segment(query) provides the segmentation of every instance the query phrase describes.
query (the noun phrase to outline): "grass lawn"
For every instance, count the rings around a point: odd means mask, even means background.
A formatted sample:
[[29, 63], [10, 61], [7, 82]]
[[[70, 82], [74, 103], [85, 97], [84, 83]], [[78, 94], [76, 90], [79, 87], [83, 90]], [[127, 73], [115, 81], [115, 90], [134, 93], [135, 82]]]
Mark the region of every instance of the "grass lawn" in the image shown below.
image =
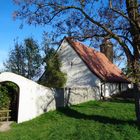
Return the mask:
[[111, 101], [113, 102], [105, 101], [92, 101], [82, 104], [68, 108], [61, 109], [58, 111], [53, 111], [45, 114], [31, 121], [26, 122], [21, 124], [18, 124], [14, 123], [11, 130], [7, 132], [1, 133], [0, 134], [0, 140], [125, 140], [140, 140], [140, 131], [136, 125], [134, 119], [135, 119], [134, 104], [130, 102], [118, 101]]

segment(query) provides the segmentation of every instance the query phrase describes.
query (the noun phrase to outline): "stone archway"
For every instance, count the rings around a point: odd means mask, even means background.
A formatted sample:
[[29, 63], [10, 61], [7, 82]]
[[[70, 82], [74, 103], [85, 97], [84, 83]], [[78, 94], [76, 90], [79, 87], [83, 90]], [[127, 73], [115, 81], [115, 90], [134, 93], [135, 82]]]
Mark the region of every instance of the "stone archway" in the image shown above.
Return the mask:
[[16, 84], [19, 88], [19, 103], [18, 110], [17, 123], [19, 123], [30, 120], [38, 116], [46, 111], [52, 110], [56, 109], [56, 106], [54, 94], [51, 89], [48, 88], [38, 84], [37, 83], [22, 76], [9, 72], [4, 72], [0, 74], [0, 82], [3, 82], [10, 81]]

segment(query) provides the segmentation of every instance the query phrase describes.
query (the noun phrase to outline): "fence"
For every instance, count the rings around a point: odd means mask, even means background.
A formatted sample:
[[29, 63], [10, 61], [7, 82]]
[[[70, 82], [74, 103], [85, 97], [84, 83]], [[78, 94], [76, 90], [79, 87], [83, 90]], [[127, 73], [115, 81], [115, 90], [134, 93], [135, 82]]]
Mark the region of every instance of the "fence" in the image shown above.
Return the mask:
[[10, 114], [11, 110], [0, 110], [0, 121], [9, 121], [10, 117], [11, 119]]

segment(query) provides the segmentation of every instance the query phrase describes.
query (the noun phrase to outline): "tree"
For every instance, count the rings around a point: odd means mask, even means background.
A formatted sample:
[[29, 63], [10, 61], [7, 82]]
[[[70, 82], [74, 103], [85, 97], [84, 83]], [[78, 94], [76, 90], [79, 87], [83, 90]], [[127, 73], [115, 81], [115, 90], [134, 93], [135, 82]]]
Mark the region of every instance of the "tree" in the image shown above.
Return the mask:
[[36, 76], [38, 76], [40, 72], [40, 67], [42, 63], [42, 58], [40, 52], [39, 47], [36, 41], [33, 40], [33, 38], [28, 38], [24, 40], [25, 54], [26, 61], [25, 59], [26, 67], [25, 66], [26, 71], [26, 77], [30, 79], [31, 79]]
[[48, 39], [48, 36], [47, 38], [45, 33], [44, 35], [44, 38], [43, 43], [44, 47], [43, 48], [45, 55], [44, 60], [45, 66], [46, 64], [45, 69], [45, 71], [43, 75], [41, 77], [38, 82], [41, 84], [46, 86], [49, 87], [61, 88], [64, 87], [64, 86], [66, 82], [66, 74], [61, 71], [61, 63], [59, 59], [59, 56], [54, 48], [50, 47], [51, 43], [51, 40]]
[[116, 1], [108, 0], [103, 1], [101, 0], [75, 0], [71, 1], [65, 0], [61, 1], [55, 0], [38, 0], [26, 1], [14, 0], [15, 3], [19, 5], [20, 9], [13, 14], [15, 18], [25, 19], [26, 22], [30, 24], [36, 24], [45, 25], [50, 23], [55, 26], [60, 33], [65, 34], [67, 27], [72, 27], [70, 34], [82, 40], [89, 39], [92, 41], [98, 40], [99, 38], [106, 37], [115, 40], [120, 45], [116, 46], [125, 53], [127, 60], [128, 64], [128, 68], [132, 71], [133, 78], [138, 80], [134, 80], [134, 84], [136, 96], [135, 101], [137, 121], [140, 123], [140, 94], [138, 90], [138, 85], [140, 81], [139, 70], [140, 64], [139, 66], [140, 56], [140, 0], [120, 0]]
[[16, 42], [14, 47], [15, 47], [14, 49], [10, 50], [9, 55], [8, 61], [7, 59], [4, 63], [4, 66], [6, 70], [6, 71], [10, 71], [20, 75], [24, 76], [26, 75], [25, 66], [25, 54], [23, 45], [22, 45], [17, 42]]
[[39, 83], [48, 87], [52, 87], [59, 88], [65, 87], [64, 86], [66, 82], [66, 74], [60, 71], [62, 70], [60, 70], [61, 64], [59, 58], [57, 54], [54, 54], [56, 55], [46, 60], [46, 64], [47, 64], [45, 68], [45, 71], [42, 77], [40, 78]]
[[25, 39], [23, 44], [19, 45], [19, 43], [17, 43], [15, 44], [15, 48], [10, 51], [9, 53], [9, 57], [7, 61], [3, 63], [7, 71], [10, 71], [23, 76], [27, 78], [31, 79], [38, 75], [40, 71], [40, 67], [42, 62], [42, 58], [40, 52], [38, 44], [32, 39], [34, 38], [28, 38], [26, 39]]

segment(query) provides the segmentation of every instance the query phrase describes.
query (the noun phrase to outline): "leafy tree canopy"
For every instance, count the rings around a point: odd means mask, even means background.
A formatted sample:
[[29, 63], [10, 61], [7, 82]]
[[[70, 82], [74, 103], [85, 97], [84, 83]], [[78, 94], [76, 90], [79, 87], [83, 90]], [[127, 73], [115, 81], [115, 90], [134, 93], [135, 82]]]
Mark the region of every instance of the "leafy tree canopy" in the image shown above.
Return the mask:
[[38, 75], [40, 73], [40, 69], [42, 61], [42, 56], [41, 58], [40, 50], [39, 46], [36, 41], [33, 40], [33, 38], [28, 38], [24, 40], [24, 43], [18, 44], [20, 43], [16, 42], [14, 47], [9, 53], [9, 57], [7, 61], [5, 62], [4, 63], [5, 69], [8, 71], [14, 72], [15, 73], [26, 77], [27, 78], [31, 79]]

